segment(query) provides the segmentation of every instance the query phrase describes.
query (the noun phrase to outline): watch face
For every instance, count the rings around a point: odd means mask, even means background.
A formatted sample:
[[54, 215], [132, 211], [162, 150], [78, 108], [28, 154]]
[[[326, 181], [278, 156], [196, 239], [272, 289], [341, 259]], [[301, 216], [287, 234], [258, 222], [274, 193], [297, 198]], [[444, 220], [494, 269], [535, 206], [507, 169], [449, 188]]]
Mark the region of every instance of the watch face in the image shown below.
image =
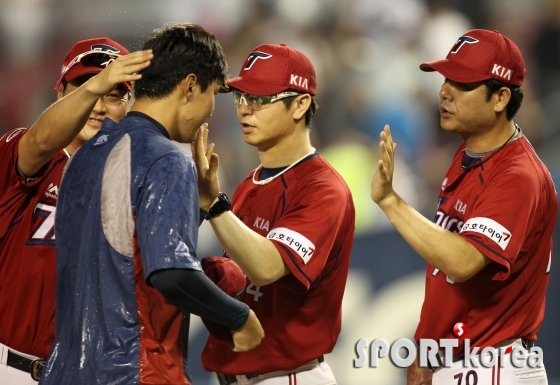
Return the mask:
[[219, 193], [218, 198], [219, 198], [219, 202], [222, 202], [226, 204], [229, 210], [231, 207], [231, 203], [229, 199], [225, 193]]
[[223, 193], [219, 193], [218, 196], [218, 200], [210, 209], [206, 218], [207, 219], [211, 219], [211, 218], [231, 209], [231, 203], [227, 196]]

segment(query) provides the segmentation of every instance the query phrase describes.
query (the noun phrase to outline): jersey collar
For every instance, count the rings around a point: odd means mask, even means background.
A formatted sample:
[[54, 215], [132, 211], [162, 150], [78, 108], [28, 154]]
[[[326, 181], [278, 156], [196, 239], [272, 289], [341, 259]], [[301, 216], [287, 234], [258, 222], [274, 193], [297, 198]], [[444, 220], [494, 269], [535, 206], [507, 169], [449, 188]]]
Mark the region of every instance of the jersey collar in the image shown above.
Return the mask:
[[150, 116], [144, 113], [137, 111], [129, 111], [126, 116], [129, 117], [138, 117], [143, 118], [148, 120], [157, 127], [162, 134], [167, 138], [170, 139], [169, 133], [168, 132], [162, 124]]

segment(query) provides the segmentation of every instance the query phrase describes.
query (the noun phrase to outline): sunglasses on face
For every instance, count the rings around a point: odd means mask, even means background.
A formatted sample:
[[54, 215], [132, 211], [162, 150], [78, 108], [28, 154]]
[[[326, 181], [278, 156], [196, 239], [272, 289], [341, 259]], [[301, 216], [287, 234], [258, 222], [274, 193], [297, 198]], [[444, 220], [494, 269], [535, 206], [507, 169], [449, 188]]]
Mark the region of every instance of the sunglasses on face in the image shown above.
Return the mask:
[[81, 62], [85, 67], [100, 67], [98, 68], [106, 67], [113, 61], [121, 55], [114, 53], [110, 53], [98, 51], [87, 51], [80, 54], [73, 58], [67, 65], [62, 67], [61, 74], [56, 84], [55, 89], [56, 90], [64, 77], [72, 67]]
[[279, 93], [275, 95], [263, 96], [259, 96], [243, 93], [237, 91], [233, 91], [233, 98], [236, 108], [240, 107], [242, 102], [243, 102], [254, 110], [259, 110], [279, 100], [286, 98], [300, 95], [300, 93], [292, 91], [287, 91]]

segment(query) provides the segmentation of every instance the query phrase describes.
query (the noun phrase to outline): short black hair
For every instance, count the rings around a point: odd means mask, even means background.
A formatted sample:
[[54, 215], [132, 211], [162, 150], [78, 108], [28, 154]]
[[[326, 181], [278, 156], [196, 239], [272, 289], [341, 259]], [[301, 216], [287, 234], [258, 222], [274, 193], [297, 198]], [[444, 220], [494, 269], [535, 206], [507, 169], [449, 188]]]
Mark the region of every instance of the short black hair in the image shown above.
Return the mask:
[[521, 105], [524, 98], [524, 93], [520, 86], [514, 86], [510, 84], [505, 83], [495, 79], [489, 79], [483, 82], [487, 88], [487, 96], [486, 100], [489, 101], [493, 93], [497, 91], [503, 87], [507, 87], [511, 92], [511, 97], [506, 107], [506, 118], [511, 121], [517, 113]]
[[[311, 95], [311, 103], [305, 114], [305, 124], [307, 128], [310, 128], [314, 114], [315, 114], [318, 107], [318, 105], [315, 100], [315, 96]], [[300, 95], [296, 95], [294, 96], [289, 97], [282, 99], [281, 99], [285, 106], [287, 111], [289, 109], [294, 99]], [[288, 90], [286, 91], [290, 91], [292, 90]]]
[[169, 95], [185, 77], [191, 74], [195, 74], [202, 92], [204, 92], [214, 80], [224, 85], [228, 77], [228, 69], [223, 49], [214, 35], [197, 24], [187, 23], [176, 23], [167, 25], [153, 31], [145, 42], [143, 50], [152, 49], [154, 55], [149, 66], [141, 72], [142, 78], [135, 82], [134, 89], [135, 98], [146, 97], [153, 99], [160, 99]]

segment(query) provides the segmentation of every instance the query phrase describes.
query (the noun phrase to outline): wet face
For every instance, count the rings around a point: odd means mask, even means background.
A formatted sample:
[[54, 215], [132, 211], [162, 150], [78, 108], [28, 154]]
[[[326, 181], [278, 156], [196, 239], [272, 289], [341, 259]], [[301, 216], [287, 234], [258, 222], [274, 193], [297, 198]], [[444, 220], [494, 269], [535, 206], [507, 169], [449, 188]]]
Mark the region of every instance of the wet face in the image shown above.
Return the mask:
[[487, 88], [482, 82], [472, 83], [458, 83], [446, 78], [439, 92], [440, 100], [440, 123], [442, 128], [447, 131], [465, 135], [474, 134], [485, 130], [494, 125], [496, 120], [496, 114], [492, 100], [487, 101]]
[[214, 110], [215, 104], [215, 97], [221, 87], [221, 83], [214, 81], [207, 88], [203, 93], [200, 87], [197, 83], [192, 86], [192, 90], [189, 96], [189, 100], [186, 106], [183, 110], [183, 115], [180, 119], [178, 138], [171, 138], [180, 142], [187, 143], [194, 142], [198, 128], [210, 117]]

